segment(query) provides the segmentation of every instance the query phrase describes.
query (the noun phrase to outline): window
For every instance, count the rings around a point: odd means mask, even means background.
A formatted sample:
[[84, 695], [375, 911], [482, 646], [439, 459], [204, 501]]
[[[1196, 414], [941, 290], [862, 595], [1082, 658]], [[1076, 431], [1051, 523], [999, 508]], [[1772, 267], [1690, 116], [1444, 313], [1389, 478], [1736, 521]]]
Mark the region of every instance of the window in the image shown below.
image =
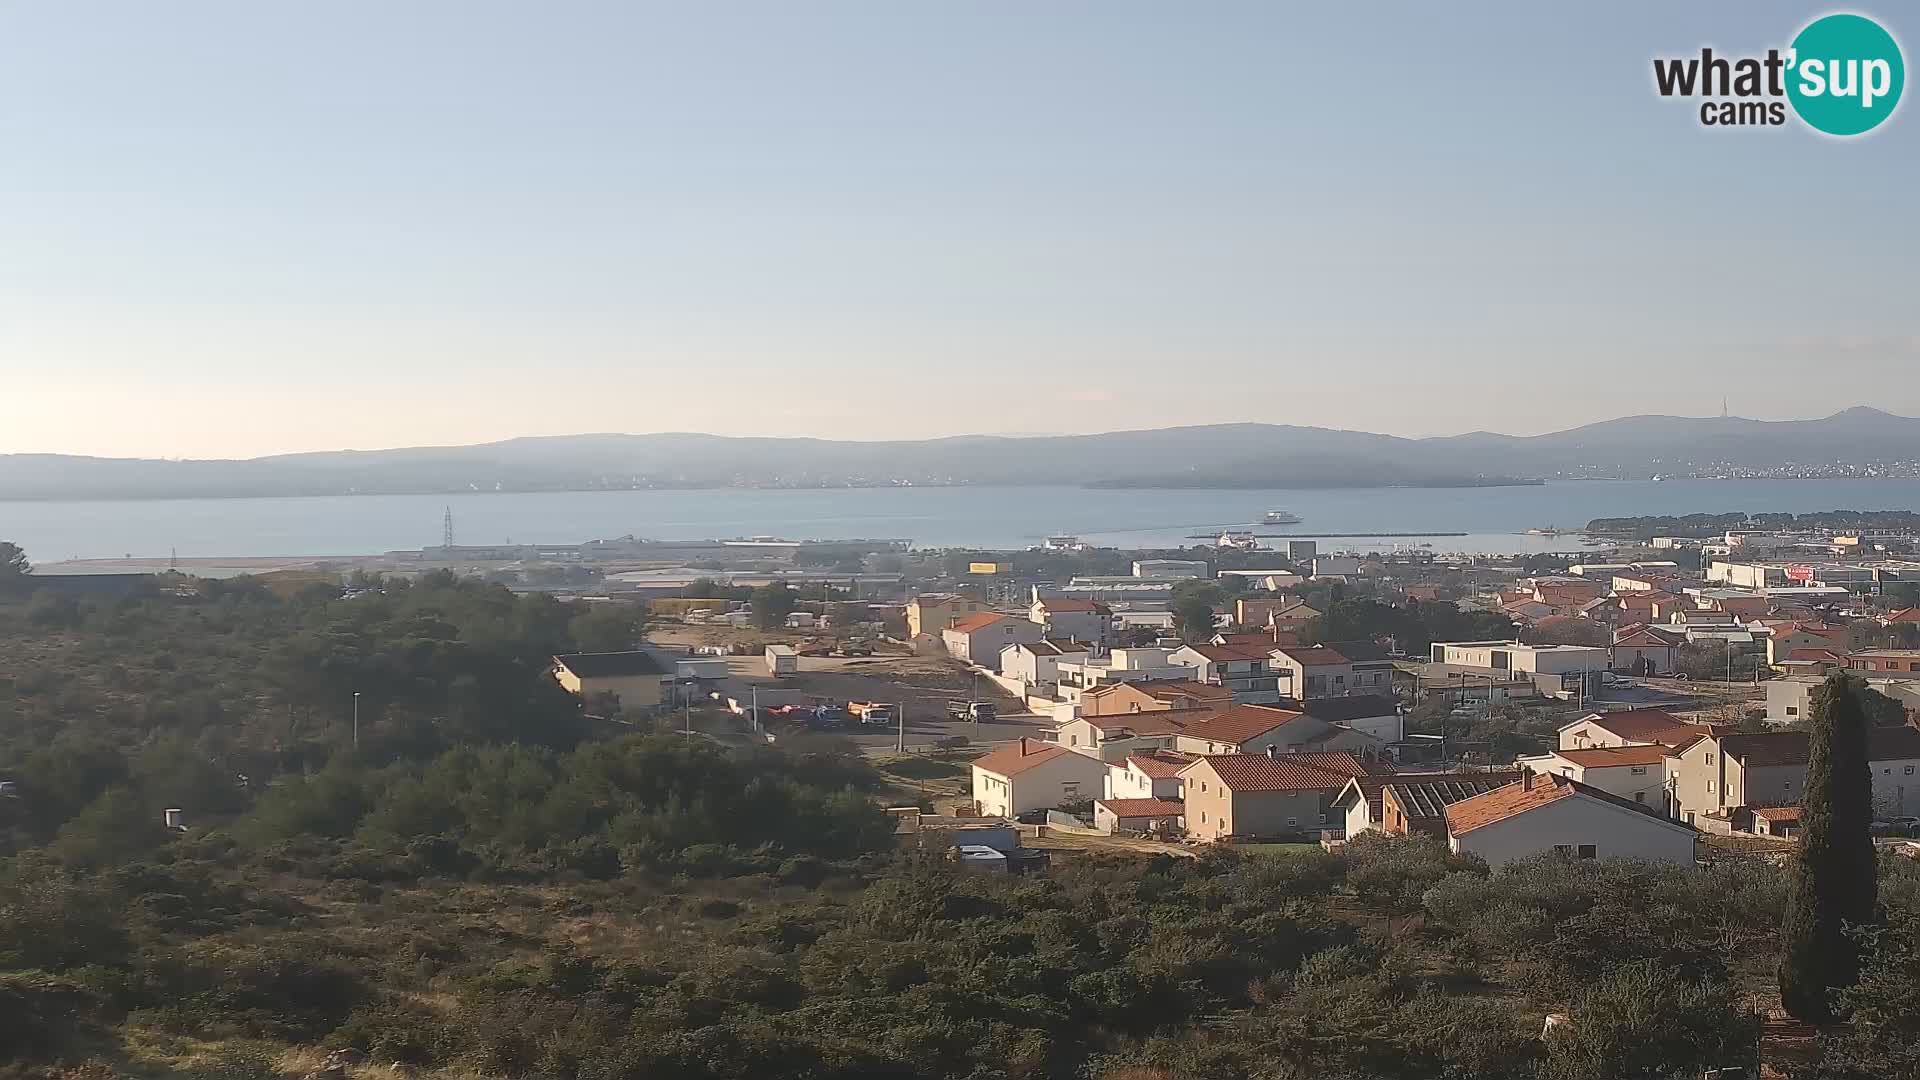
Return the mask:
[[1077, 735], [1070, 735], [1069, 740], [1069, 746], [1078, 746], [1078, 740]]
[[1646, 791], [1639, 791], [1634, 793], [1634, 800], [1638, 803], [1644, 804], [1646, 801]]
[[1579, 845], [1578, 852], [1579, 858], [1584, 860], [1597, 858], [1597, 846], [1589, 844]]
[[1915, 772], [1915, 765], [1907, 765], [1904, 769], [1904, 775], [1913, 775]]
[[1204, 810], [1201, 814], [1201, 820], [1203, 824], [1208, 823], [1208, 815]]
[[1712, 752], [1707, 752], [1705, 756], [1705, 765], [1714, 765], [1714, 756]]
[[1715, 792], [1715, 781], [1709, 779], [1706, 783], [1706, 790], [1709, 794]]
[[1555, 855], [1561, 857], [1570, 857], [1573, 853], [1573, 849], [1571, 845], [1555, 844], [1552, 850]]
[[1069, 799], [1074, 799], [1078, 797], [1079, 793], [1079, 784], [1076, 782], [1063, 782], [1061, 788], [1063, 796]]
[[1646, 775], [1647, 770], [1647, 766], [1634, 766], [1630, 768], [1630, 775], [1641, 776]]
[[1298, 819], [1295, 817], [1289, 817], [1287, 820], [1287, 824], [1290, 829], [1298, 827]]
[[1208, 786], [1206, 782], [1202, 781], [1200, 785], [1200, 790], [1204, 793], [1208, 791]]
[[1794, 716], [1798, 715], [1799, 710], [1797, 706], [1788, 705], [1785, 709], [1786, 715], [1790, 716]]

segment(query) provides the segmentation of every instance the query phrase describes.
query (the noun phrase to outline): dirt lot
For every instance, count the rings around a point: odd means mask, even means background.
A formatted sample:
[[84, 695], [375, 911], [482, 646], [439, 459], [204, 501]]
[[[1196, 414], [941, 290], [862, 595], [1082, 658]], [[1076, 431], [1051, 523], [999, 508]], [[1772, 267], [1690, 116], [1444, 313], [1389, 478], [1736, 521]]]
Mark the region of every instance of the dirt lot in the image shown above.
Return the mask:
[[[776, 679], [767, 674], [762, 656], [729, 657], [730, 676], [723, 691], [746, 700], [755, 686], [798, 692], [840, 705], [853, 700], [895, 702], [903, 706], [906, 725], [905, 742], [910, 749], [928, 750], [936, 740], [955, 735], [966, 737], [972, 745], [993, 745], [1026, 736], [1038, 738], [1052, 731], [1052, 719], [1025, 713], [1023, 707], [984, 677], [976, 681], [959, 663], [945, 657], [799, 658], [799, 674]], [[950, 720], [945, 712], [949, 701], [994, 700], [1001, 717], [995, 722], [980, 724]], [[871, 753], [893, 750], [896, 738], [895, 728], [864, 728], [854, 723], [843, 732]]]

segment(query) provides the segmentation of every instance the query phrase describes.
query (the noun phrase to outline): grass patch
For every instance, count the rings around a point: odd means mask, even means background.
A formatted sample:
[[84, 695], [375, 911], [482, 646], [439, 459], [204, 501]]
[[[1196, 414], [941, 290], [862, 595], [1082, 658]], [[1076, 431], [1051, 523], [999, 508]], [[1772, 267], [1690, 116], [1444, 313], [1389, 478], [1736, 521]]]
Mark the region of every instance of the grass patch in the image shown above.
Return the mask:
[[908, 756], [878, 764], [878, 770], [885, 774], [911, 780], [928, 780], [957, 778], [966, 774], [968, 770], [964, 763], [939, 758]]

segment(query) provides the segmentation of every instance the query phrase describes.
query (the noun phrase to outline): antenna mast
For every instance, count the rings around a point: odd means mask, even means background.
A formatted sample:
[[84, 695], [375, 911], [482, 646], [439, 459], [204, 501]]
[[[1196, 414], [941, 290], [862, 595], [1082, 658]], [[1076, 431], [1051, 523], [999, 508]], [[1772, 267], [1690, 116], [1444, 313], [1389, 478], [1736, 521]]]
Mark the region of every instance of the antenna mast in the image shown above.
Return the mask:
[[449, 549], [454, 546], [455, 538], [453, 518], [449, 504], [443, 516], [443, 547]]

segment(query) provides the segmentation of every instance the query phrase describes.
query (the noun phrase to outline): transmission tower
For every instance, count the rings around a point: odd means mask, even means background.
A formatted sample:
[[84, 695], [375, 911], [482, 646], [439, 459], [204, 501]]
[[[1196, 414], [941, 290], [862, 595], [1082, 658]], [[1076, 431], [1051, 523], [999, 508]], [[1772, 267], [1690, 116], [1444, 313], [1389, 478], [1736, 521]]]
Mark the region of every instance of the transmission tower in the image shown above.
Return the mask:
[[455, 538], [453, 517], [450, 505], [445, 508], [443, 519], [443, 547], [450, 549], [454, 546]]

